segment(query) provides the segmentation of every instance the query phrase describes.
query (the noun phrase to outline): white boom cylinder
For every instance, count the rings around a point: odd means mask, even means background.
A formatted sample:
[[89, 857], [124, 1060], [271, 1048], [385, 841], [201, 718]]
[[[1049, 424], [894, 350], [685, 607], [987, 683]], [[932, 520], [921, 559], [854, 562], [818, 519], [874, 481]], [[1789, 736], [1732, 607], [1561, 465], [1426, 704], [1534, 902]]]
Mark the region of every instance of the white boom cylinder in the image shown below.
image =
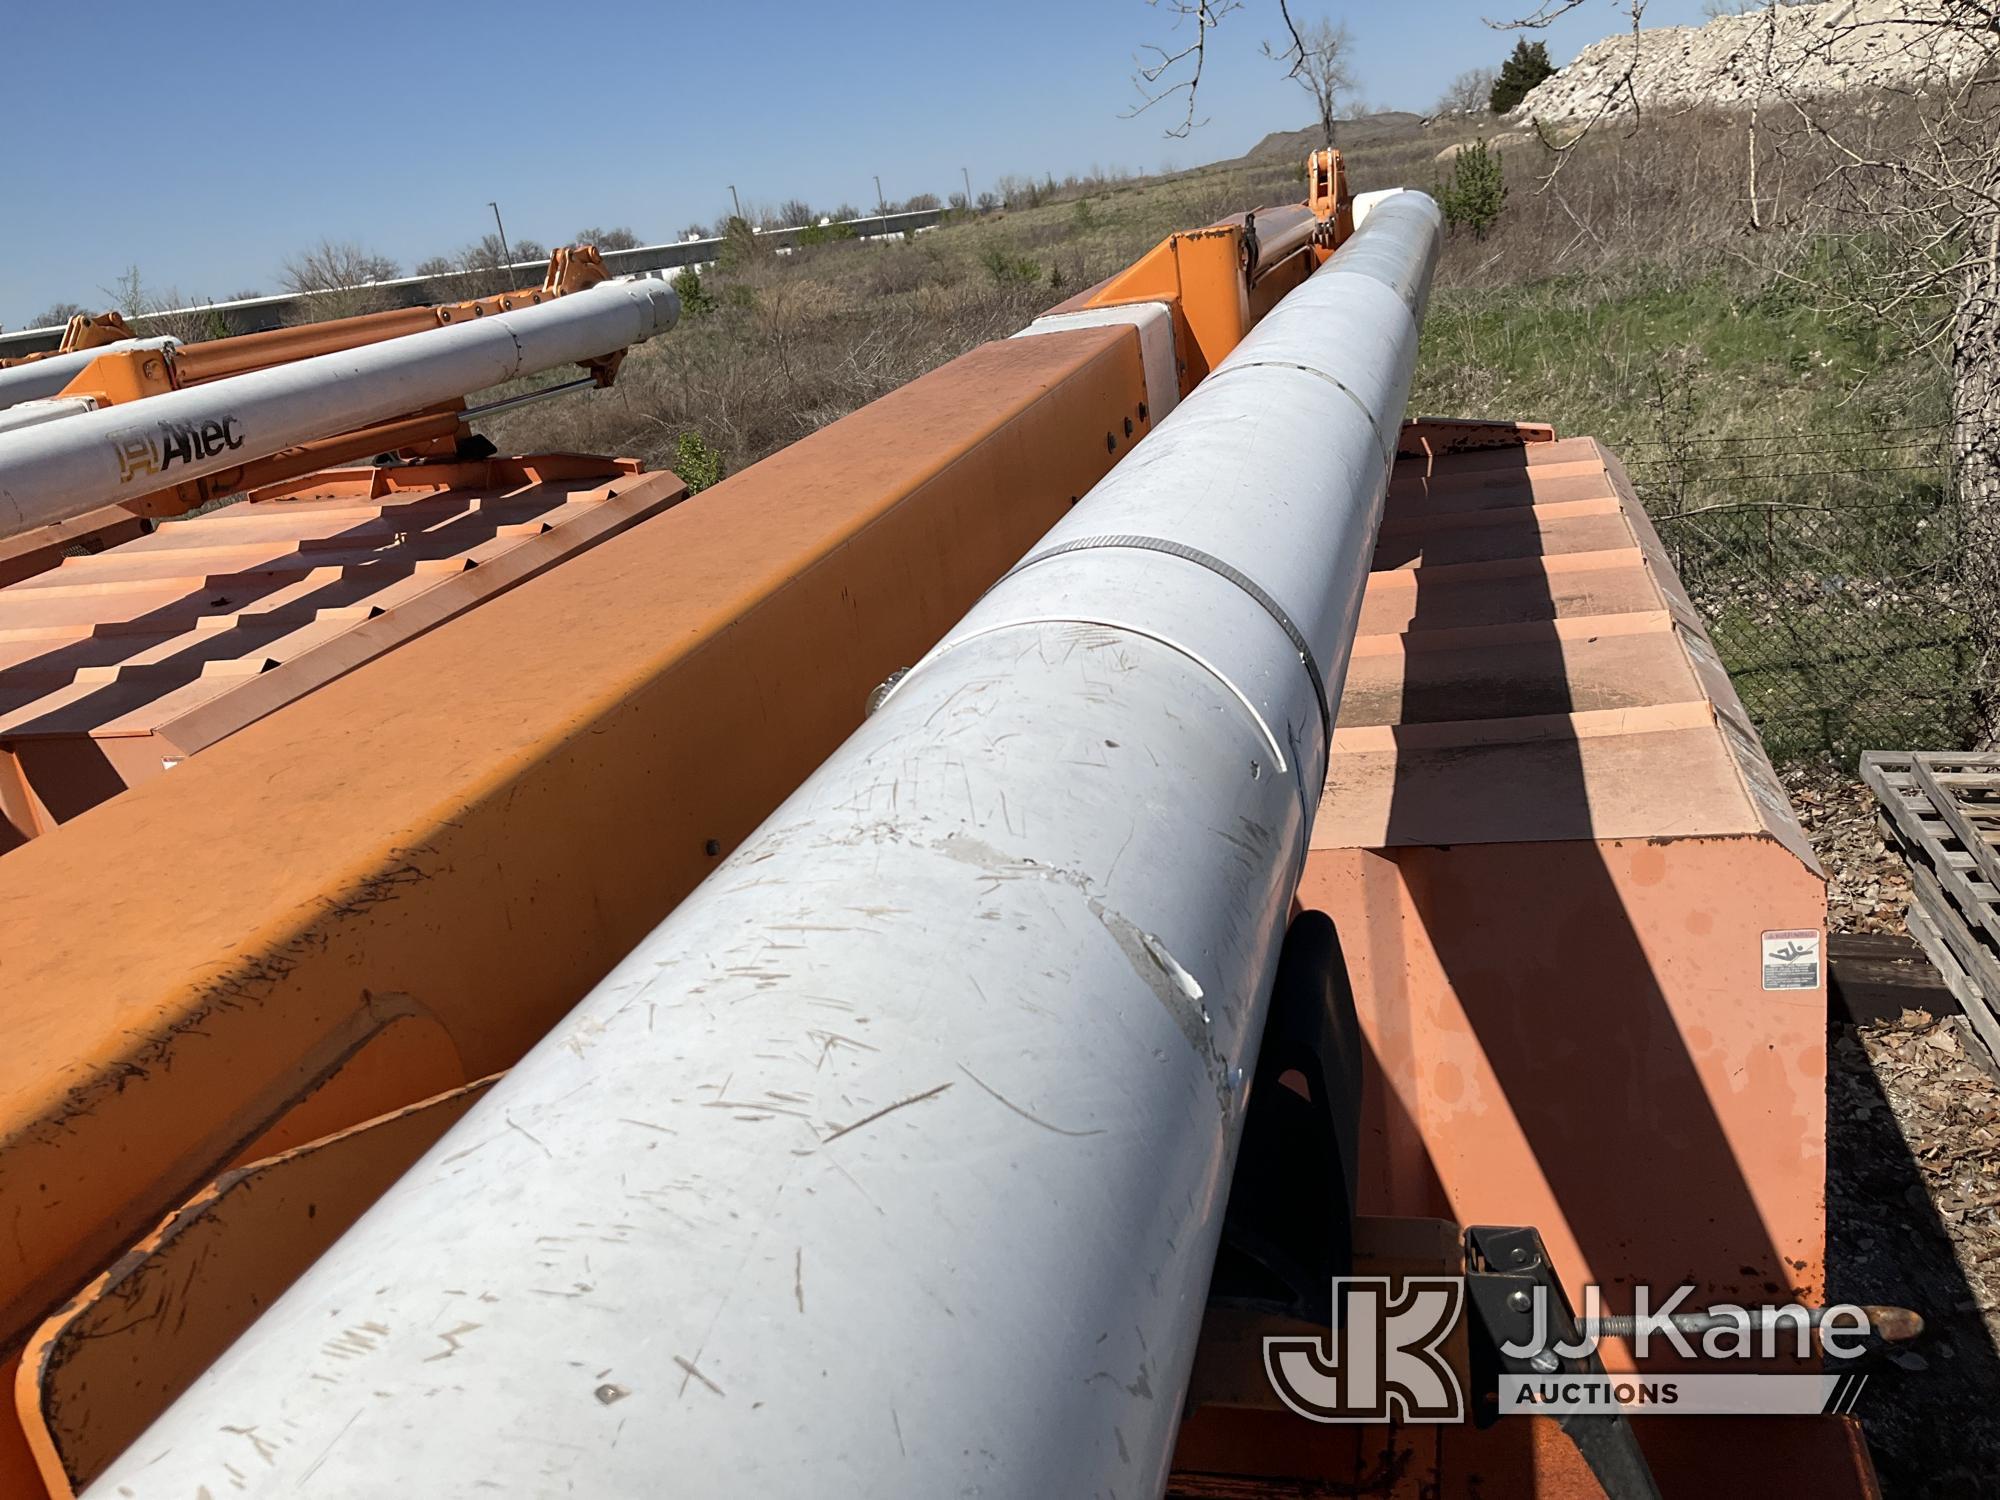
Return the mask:
[[664, 280], [609, 281], [534, 306], [227, 378], [0, 435], [0, 536], [47, 524], [278, 453], [287, 448], [397, 418], [518, 377], [603, 356], [670, 330], [679, 315], [678, 297]]
[[122, 340], [97, 347], [56, 354], [0, 369], [0, 409], [6, 409], [25, 401], [40, 400], [57, 395], [79, 373], [99, 356], [148, 349], [172, 348], [179, 340], [162, 335], [154, 338]]
[[1289, 297], [904, 678], [867, 722], [102, 1476], [90, 1496], [275, 1495], [1158, 1495], [1166, 1480], [1285, 922], [1326, 767], [1329, 698], [1341, 682], [1373, 549], [1438, 235], [1437, 208], [1414, 192], [1378, 205], [1364, 231]]

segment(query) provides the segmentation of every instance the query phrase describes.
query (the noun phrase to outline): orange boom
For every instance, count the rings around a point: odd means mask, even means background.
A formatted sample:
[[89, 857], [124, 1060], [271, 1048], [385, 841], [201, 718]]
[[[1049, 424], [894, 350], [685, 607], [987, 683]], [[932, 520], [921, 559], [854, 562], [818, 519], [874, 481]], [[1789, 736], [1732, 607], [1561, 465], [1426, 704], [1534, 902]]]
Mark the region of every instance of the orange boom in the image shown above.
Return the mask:
[[[1605, 1288], [1605, 1312], [1628, 1315], [1634, 1288], [1697, 1287], [1694, 1304], [1824, 1300], [1825, 886], [1753, 730], [1614, 455], [1535, 423], [1404, 419], [1351, 371], [1391, 367], [1370, 320], [1403, 318], [1413, 351], [1429, 265], [1414, 194], [1353, 197], [1336, 152], [1315, 153], [1306, 200], [1186, 231], [1022, 331], [972, 351], [698, 495], [638, 463], [463, 449], [466, 395], [325, 432], [6, 540], [16, 580], [0, 590], [0, 1345], [15, 1419], [0, 1424], [0, 1494], [183, 1494], [330, 1480], [291, 1427], [252, 1422], [212, 1393], [275, 1352], [276, 1302], [295, 1309], [369, 1244], [380, 1215], [451, 1179], [550, 1064], [606, 1072], [564, 1106], [597, 1124], [596, 1166], [696, 1145], [668, 1107], [798, 1133], [794, 1156], [873, 1138], [897, 1153], [896, 1182], [950, 1170], [974, 1108], [1057, 1156], [1021, 1159], [1014, 1186], [1051, 1199], [1093, 1151], [1195, 1149], [1175, 1133], [1120, 1136], [1136, 1096], [1021, 1091], [1081, 1071], [1058, 1047], [1017, 1079], [948, 1050], [936, 1090], [877, 1098], [753, 1095], [754, 1046], [726, 1076], [683, 1076], [695, 1012], [661, 1009], [644, 1052], [663, 1113], [597, 1118], [614, 1094], [593, 1009], [685, 913], [726, 898], [757, 904], [767, 818], [909, 719], [996, 634], [1060, 618], [1105, 670], [1232, 684], [1190, 735], [1242, 710], [1243, 776], [1298, 778], [1296, 861], [1272, 855], [1282, 833], [1242, 826], [1279, 928], [1236, 950], [1174, 950], [1174, 928], [1109, 907], [1078, 869], [994, 852], [1045, 830], [967, 781], [954, 838], [977, 870], [954, 919], [1068, 894], [1141, 1000], [1058, 992], [1092, 1017], [1093, 1035], [1160, 1026], [1197, 1053], [1253, 1015], [1242, 1065], [1202, 1084], [1229, 1123], [1214, 1154], [1175, 1163], [1209, 1185], [1167, 1252], [1134, 1245], [1119, 1298], [1205, 1243], [1185, 1351], [1149, 1350], [1106, 1398], [1152, 1410], [1172, 1495], [1613, 1495], [1802, 1484], [1815, 1495], [1872, 1494], [1858, 1429], [1843, 1415], [1765, 1416], [1751, 1441], [1720, 1416], [1498, 1415], [1506, 1380], [1540, 1371], [1499, 1347], [1530, 1300], [1564, 1321]], [[16, 435], [55, 432], [113, 407], [144, 423], [171, 393], [210, 392], [190, 442], [229, 460], [234, 381], [371, 344], [412, 354], [514, 308], [495, 301], [153, 351], [114, 353], [67, 383], [74, 410], [0, 432], [0, 492]], [[1317, 1340], [1364, 1304], [1328, 1297], [1331, 1276], [1461, 1287], [1463, 1316], [1434, 1349], [1462, 1420], [1309, 1420], [1296, 1385], [1273, 1382], [1263, 1340]], [[1183, 532], [1124, 511], [1178, 492], [1215, 442], [1303, 474], [1340, 472], [1367, 517], [1354, 586], [1323, 619], [1209, 539], [1227, 490], [1174, 514]], [[418, 1331], [356, 1303], [285, 1361], [376, 1422], [400, 1357], [446, 1392], [421, 1410], [429, 1444], [461, 1431], [483, 1328], [534, 1290], [469, 1284]], [[678, 1442], [667, 1395], [566, 1346], [499, 1373], [565, 1427], [552, 1475], [628, 1416]], [[1207, 782], [1154, 797], [1116, 773], [1121, 732], [1085, 732], [1012, 772], [1167, 839]], [[935, 1265], [894, 1266], [910, 1300], [960, 1299], [959, 1336], [909, 1374], [935, 1393], [986, 1370], [1000, 1385], [1038, 1390], [1049, 1353], [1005, 1336]], [[1028, 1493], [1063, 1436], [1109, 1471], [1127, 1432], [1077, 1432], [1082, 1394], [996, 1452], [938, 1460], [965, 1482]], [[777, 1438], [696, 1487], [842, 1492], [867, 1453], [927, 1439], [886, 1424], [779, 1472]], [[805, 1242], [743, 1261], [744, 1297], [771, 1292], [770, 1338], [803, 1338], [816, 1299], [852, 1296]], [[779, 997], [845, 921], [810, 903], [777, 909], [785, 935], [749, 973], [714, 947], [714, 981]], [[1328, 425], [1275, 450], [1276, 406], [1211, 418], [1246, 369], [1326, 403]], [[821, 1069], [891, 1067], [858, 993], [822, 994]], [[885, 858], [915, 836], [895, 806], [937, 791], [909, 764], [843, 813]], [[1270, 674], [1236, 673], [1220, 646], [1157, 633], [1106, 645], [1150, 608], [1183, 609], [1189, 633], [1241, 619]], [[474, 1195], [448, 1232], [469, 1250], [534, 1207], [531, 1172]], [[675, 1348], [681, 1397], [758, 1399], [718, 1372], [720, 1349]], [[1089, 1276], [1039, 1282], [1054, 1323], [1099, 1333]], [[1554, 1372], [1687, 1373], [1614, 1338]], [[968, 1248], [1004, 1237], [1024, 1209], [945, 1204]], [[721, 1179], [675, 1212], [729, 1222], [767, 1212]], [[605, 283], [586, 249], [519, 302], [557, 301]], [[1080, 558], [1154, 580], [1091, 596]], [[1015, 979], [963, 957], [987, 1006], [1004, 1006]], [[984, 1013], [938, 993], [913, 1013], [950, 1025]], [[982, 679], [1002, 702], [1058, 653]], [[662, 1253], [634, 1308], [681, 1296]], [[623, 1242], [623, 1214], [547, 1231]], [[886, 1348], [906, 1309], [869, 1303]], [[608, 380], [620, 349], [593, 354], [582, 378]], [[1237, 988], [1261, 989], [1253, 1010], [1222, 1012]]]

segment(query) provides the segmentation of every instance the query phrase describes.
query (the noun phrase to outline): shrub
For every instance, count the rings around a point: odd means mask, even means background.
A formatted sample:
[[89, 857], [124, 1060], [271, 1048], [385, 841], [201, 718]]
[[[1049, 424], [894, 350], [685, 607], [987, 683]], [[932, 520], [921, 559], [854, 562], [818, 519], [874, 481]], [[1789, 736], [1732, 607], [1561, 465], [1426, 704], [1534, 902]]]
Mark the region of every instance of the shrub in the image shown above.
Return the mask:
[[825, 224], [810, 223], [801, 229], [797, 237], [797, 243], [803, 247], [817, 246], [854, 238], [854, 231], [851, 225], [838, 221]]
[[1039, 281], [1042, 273], [1039, 264], [1031, 258], [1010, 255], [1001, 247], [991, 246], [982, 253], [981, 262], [998, 285], [1029, 284]]
[[1454, 159], [1450, 183], [1436, 189], [1435, 193], [1447, 225], [1454, 230], [1465, 228], [1477, 239], [1483, 239], [1499, 218], [1506, 196], [1506, 189], [1500, 159], [1483, 140], [1460, 151]]
[[698, 431], [690, 430], [680, 434], [675, 443], [672, 469], [683, 481], [691, 494], [700, 492], [718, 482], [725, 475], [721, 454], [709, 445]]
[[715, 306], [714, 299], [705, 286], [697, 267], [690, 265], [672, 278], [671, 285], [680, 300], [683, 314], [691, 318], [702, 317], [713, 311]]
[[723, 242], [718, 251], [718, 263], [723, 270], [740, 270], [765, 258], [767, 251], [757, 230], [746, 218], [733, 216], [726, 221], [721, 237]]

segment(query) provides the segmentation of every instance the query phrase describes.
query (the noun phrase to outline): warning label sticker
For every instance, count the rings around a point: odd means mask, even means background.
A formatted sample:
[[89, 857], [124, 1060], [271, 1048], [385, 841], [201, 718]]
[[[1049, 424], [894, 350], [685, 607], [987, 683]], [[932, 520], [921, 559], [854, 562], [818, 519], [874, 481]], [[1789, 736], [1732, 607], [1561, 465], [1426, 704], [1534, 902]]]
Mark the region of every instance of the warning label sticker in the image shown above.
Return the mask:
[[1822, 933], [1818, 929], [1766, 931], [1761, 936], [1762, 988], [1767, 991], [1817, 989], [1822, 983], [1823, 946]]

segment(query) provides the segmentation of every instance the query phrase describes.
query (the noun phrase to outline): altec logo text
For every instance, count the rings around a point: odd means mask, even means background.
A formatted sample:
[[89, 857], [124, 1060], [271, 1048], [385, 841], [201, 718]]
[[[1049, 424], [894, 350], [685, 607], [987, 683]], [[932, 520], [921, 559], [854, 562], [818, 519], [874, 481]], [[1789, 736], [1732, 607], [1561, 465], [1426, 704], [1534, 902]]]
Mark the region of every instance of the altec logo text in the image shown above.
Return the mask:
[[[1698, 1414], [1809, 1414], [1850, 1410], [1867, 1377], [1838, 1367], [1860, 1355], [1871, 1325], [1866, 1310], [1846, 1305], [1815, 1311], [1795, 1304], [1680, 1312], [1695, 1290], [1684, 1286], [1658, 1302], [1647, 1288], [1636, 1289], [1636, 1316], [1616, 1321], [1638, 1359], [1660, 1351], [1711, 1366], [1691, 1373], [1609, 1375], [1598, 1365], [1596, 1328], [1605, 1326], [1597, 1287], [1586, 1287], [1580, 1336], [1567, 1340], [1557, 1334], [1570, 1320], [1550, 1305], [1548, 1288], [1535, 1288], [1531, 1331], [1525, 1341], [1499, 1344], [1508, 1364], [1497, 1376], [1498, 1411], [1560, 1414], [1617, 1410]], [[1338, 1325], [1330, 1341], [1317, 1336], [1268, 1336], [1264, 1341], [1265, 1369], [1274, 1391], [1291, 1411], [1319, 1423], [1457, 1423], [1466, 1420], [1466, 1400], [1458, 1372], [1444, 1352], [1467, 1310], [1466, 1282], [1457, 1276], [1401, 1278], [1335, 1278], [1332, 1290]], [[1773, 1361], [1812, 1369], [1824, 1357], [1821, 1374], [1769, 1373]], [[1731, 1361], [1752, 1361], [1764, 1368], [1747, 1370]]]
[[244, 437], [238, 418], [231, 416], [197, 422], [158, 422], [152, 430], [129, 428], [115, 432], [112, 439], [119, 463], [121, 486], [139, 477], [164, 478], [174, 466], [185, 466], [243, 447]]

